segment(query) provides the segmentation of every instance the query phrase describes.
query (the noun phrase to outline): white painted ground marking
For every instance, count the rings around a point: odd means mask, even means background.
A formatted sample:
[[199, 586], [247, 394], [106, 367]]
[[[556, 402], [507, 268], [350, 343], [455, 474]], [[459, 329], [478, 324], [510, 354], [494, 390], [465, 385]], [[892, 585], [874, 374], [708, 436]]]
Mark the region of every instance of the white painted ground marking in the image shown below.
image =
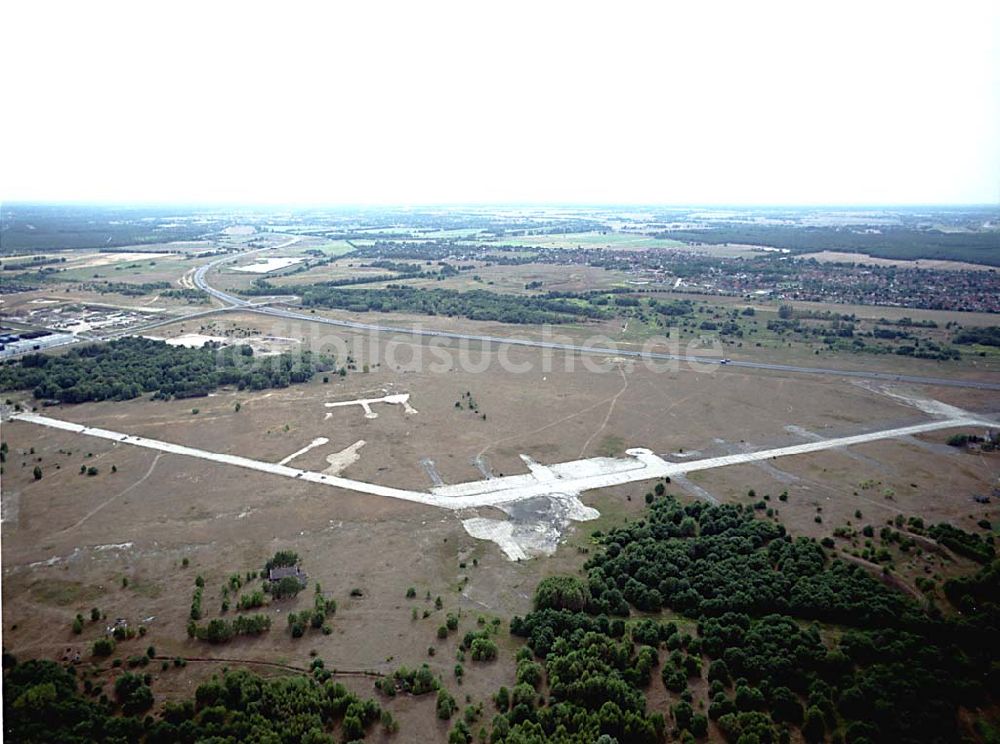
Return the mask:
[[323, 437], [318, 437], [304, 447], [279, 461], [278, 465], [284, 465], [314, 448], [328, 443], [330, 439]]
[[371, 404], [383, 402], [391, 404], [402, 405], [406, 414], [416, 414], [418, 411], [409, 404], [410, 393], [404, 393], [398, 394], [387, 395], [381, 398], [364, 399], [336, 402], [330, 402], [324, 403], [325, 407], [330, 408], [357, 405], [361, 406], [365, 412], [365, 418], [372, 419], [377, 418], [378, 414], [371, 410]]

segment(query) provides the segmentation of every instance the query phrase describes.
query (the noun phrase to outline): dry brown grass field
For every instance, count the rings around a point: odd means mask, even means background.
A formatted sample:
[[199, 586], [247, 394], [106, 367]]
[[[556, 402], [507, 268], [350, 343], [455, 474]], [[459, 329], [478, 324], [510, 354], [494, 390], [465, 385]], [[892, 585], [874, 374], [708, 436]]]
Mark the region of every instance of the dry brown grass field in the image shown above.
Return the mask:
[[[468, 537], [459, 519], [473, 515], [324, 487], [187, 457], [160, 453], [15, 421], [3, 423], [3, 436], [11, 449], [3, 485], [4, 644], [12, 653], [58, 658], [67, 646], [84, 651], [104, 626], [90, 623], [79, 637], [69, 630], [74, 615], [96, 606], [109, 615], [147, 624], [147, 638], [121, 643], [117, 657], [140, 653], [152, 643], [160, 654], [307, 665], [313, 650], [333, 668], [382, 671], [426, 661], [447, 680], [455, 661], [455, 634], [440, 642], [434, 635], [446, 612], [462, 611], [461, 631], [473, 629], [479, 614], [505, 620], [527, 611], [534, 585], [546, 574], [577, 570], [593, 530], [642, 514], [643, 483], [586, 493], [582, 499], [603, 513], [599, 520], [574, 525], [554, 557], [508, 562], [494, 544]], [[159, 336], [232, 330], [311, 340], [340, 338], [356, 361], [356, 370], [284, 389], [258, 392], [227, 390], [195, 400], [108, 402], [46, 408], [45, 415], [190, 446], [276, 462], [322, 435], [331, 441], [296, 460], [297, 467], [325, 468], [325, 455], [364, 439], [359, 459], [342, 473], [349, 478], [421, 490], [432, 486], [420, 460], [430, 458], [447, 484], [481, 478], [472, 460], [481, 454], [498, 475], [525, 472], [520, 453], [547, 464], [597, 455], [620, 455], [626, 447], [643, 446], [665, 456], [710, 456], [802, 442], [792, 425], [827, 438], [925, 421], [923, 413], [867, 386], [832, 376], [795, 376], [728, 369], [656, 371], [614, 360], [554, 354], [545, 369], [541, 350], [509, 348], [508, 361], [531, 366], [532, 371], [514, 375], [500, 368], [498, 350], [469, 349], [470, 362], [491, 362], [484, 372], [415, 370], [415, 355], [430, 353], [426, 341], [407, 336], [379, 338], [252, 315], [228, 315], [156, 329]], [[997, 478], [997, 455], [975, 455], [944, 446], [948, 431], [696, 474], [669, 489], [683, 499], [697, 498], [698, 488], [723, 501], [749, 501], [748, 490], [766, 498], [792, 533], [825, 537], [838, 525], [883, 524], [900, 513], [974, 529], [975, 520], [999, 518], [995, 505], [976, 504], [972, 496], [988, 492]], [[186, 638], [185, 629], [195, 576], [204, 576], [206, 618], [219, 616], [220, 588], [230, 574], [258, 569], [269, 555], [281, 547], [298, 551], [311, 582], [318, 581], [339, 601], [332, 634], [290, 638], [283, 616], [310, 605], [311, 591], [266, 609], [275, 622], [270, 633], [216, 647]], [[489, 664], [467, 662], [465, 684], [455, 691], [485, 702], [498, 685], [513, 683], [512, 642], [501, 631], [501, 659]], [[899, 560], [898, 580], [910, 586], [915, 576], [968, 570], [966, 562], [943, 551]], [[390, 704], [410, 735], [444, 736], [424, 700], [401, 699]], [[232, 660], [158, 672], [157, 690], [190, 693], [198, 681]], [[385, 392], [408, 392], [416, 414], [376, 403], [377, 419], [366, 419], [359, 407], [326, 409], [323, 403], [382, 396]], [[997, 408], [995, 394], [941, 387], [918, 393], [979, 413]], [[454, 407], [466, 391], [474, 396], [482, 415]], [[97, 476], [80, 475], [80, 465], [98, 467]], [[45, 473], [39, 482], [30, 475], [36, 461]], [[442, 596], [442, 611], [423, 598]], [[418, 598], [404, 599], [411, 585]]]

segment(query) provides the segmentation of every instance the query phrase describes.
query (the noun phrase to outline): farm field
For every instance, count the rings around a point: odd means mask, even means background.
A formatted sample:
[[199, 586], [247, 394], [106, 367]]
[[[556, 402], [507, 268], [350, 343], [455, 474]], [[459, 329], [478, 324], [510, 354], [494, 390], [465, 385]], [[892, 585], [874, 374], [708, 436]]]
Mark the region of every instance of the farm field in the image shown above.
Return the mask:
[[648, 236], [613, 232], [587, 232], [585, 233], [551, 234], [534, 234], [522, 236], [506, 236], [496, 242], [510, 245], [539, 246], [558, 248], [573, 248], [582, 247], [639, 250], [649, 248], [670, 248], [683, 246], [682, 241], [652, 238]]

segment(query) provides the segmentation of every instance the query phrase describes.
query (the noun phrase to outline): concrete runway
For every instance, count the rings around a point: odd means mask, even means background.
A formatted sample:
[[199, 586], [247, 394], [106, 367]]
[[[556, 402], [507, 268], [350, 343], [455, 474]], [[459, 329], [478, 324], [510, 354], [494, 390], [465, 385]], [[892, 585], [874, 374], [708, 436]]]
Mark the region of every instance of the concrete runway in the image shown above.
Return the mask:
[[12, 420], [64, 430], [117, 443], [200, 459], [377, 496], [399, 499], [452, 510], [508, 504], [556, 494], [574, 498], [584, 491], [717, 468], [846, 447], [880, 440], [905, 437], [936, 430], [968, 426], [994, 426], [992, 422], [972, 416], [941, 419], [920, 424], [831, 439], [825, 439], [776, 448], [682, 462], [668, 462], [646, 449], [636, 448], [627, 450], [628, 458], [593, 458], [550, 465], [530, 461], [528, 473], [434, 487], [428, 492], [395, 488], [238, 456], [226, 454], [79, 424], [32, 413], [19, 413], [11, 416]]

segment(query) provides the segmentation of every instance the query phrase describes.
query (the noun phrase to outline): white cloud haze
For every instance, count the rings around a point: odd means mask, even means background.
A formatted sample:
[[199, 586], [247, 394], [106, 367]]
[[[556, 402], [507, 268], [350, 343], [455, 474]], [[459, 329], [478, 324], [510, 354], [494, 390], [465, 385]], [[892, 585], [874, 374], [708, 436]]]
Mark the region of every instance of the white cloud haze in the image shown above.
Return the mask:
[[101, 2], [64, 4], [8, 2], [3, 15], [0, 195], [7, 199], [360, 203], [492, 202], [829, 203], [1000, 202], [1000, 13], [991, 2], [868, 2], [836, 3], [373, 3]]

